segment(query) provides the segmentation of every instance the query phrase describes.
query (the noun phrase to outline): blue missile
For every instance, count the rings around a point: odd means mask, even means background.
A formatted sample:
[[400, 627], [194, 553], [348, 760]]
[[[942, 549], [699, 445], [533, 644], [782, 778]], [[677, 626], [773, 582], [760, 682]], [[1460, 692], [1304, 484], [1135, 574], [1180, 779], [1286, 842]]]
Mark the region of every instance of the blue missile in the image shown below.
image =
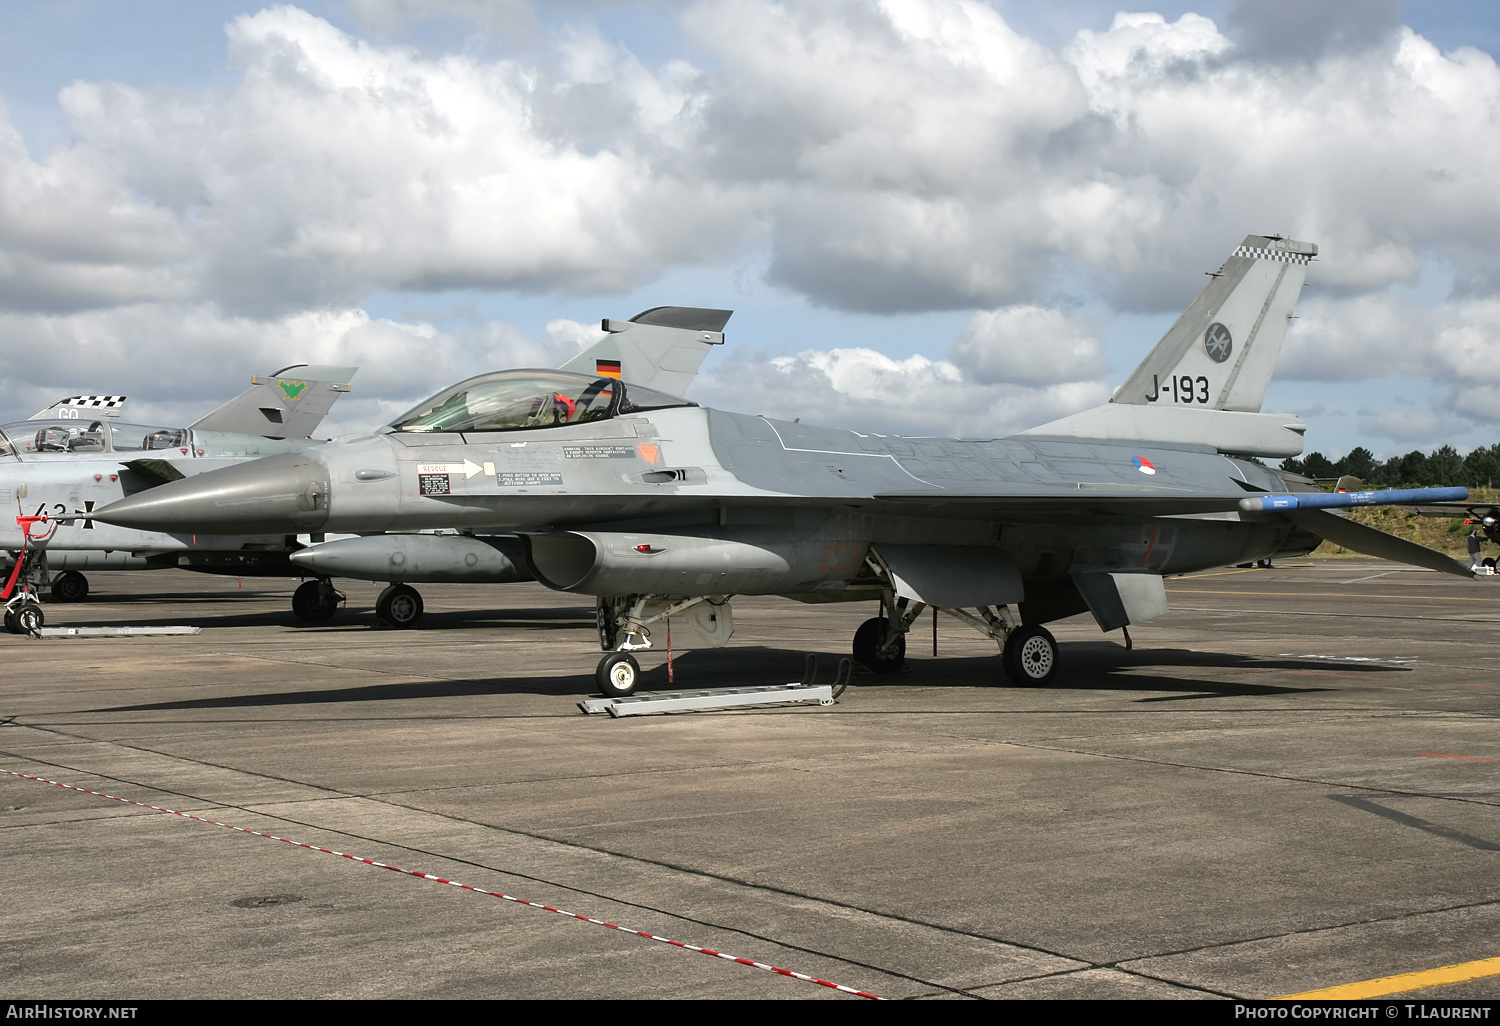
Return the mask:
[[1238, 504], [1240, 510], [1246, 512], [1270, 512], [1300, 509], [1318, 509], [1389, 505], [1414, 505], [1426, 503], [1464, 501], [1469, 497], [1468, 488], [1448, 487], [1329, 493], [1313, 492], [1263, 496], [1241, 499]]

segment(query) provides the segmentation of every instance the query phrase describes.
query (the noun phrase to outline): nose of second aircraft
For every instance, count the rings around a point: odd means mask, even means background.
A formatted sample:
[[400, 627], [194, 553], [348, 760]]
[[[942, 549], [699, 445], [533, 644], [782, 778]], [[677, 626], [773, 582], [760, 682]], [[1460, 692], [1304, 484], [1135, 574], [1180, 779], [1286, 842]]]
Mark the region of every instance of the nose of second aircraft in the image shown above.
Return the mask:
[[273, 456], [197, 475], [132, 494], [96, 511], [93, 518], [122, 527], [177, 533], [216, 534], [303, 533], [320, 529], [328, 518], [329, 476], [327, 465], [312, 452], [296, 452]]

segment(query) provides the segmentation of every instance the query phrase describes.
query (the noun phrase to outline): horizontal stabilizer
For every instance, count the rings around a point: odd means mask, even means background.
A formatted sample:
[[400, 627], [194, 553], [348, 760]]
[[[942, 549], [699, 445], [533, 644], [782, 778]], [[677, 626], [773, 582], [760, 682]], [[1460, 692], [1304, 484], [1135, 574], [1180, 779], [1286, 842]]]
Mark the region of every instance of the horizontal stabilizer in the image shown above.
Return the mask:
[[1447, 487], [1351, 492], [1314, 492], [1259, 496], [1240, 500], [1239, 507], [1243, 512], [1272, 512], [1295, 509], [1322, 509], [1388, 505], [1413, 505], [1425, 503], [1468, 500], [1468, 489], [1461, 487]]
[[1322, 510], [1302, 508], [1282, 512], [1283, 516], [1316, 535], [1343, 547], [1363, 554], [1404, 563], [1458, 576], [1473, 577], [1473, 571], [1463, 564], [1439, 552]]
[[733, 311], [685, 307], [658, 307], [641, 313], [629, 321], [607, 319], [602, 322], [606, 337], [564, 363], [561, 370], [622, 379], [627, 382], [680, 396], [690, 386], [710, 348], [724, 342], [723, 329]]
[[351, 391], [350, 381], [358, 368], [351, 367], [293, 365], [267, 376], [252, 376], [252, 387], [189, 426], [192, 430], [252, 435], [281, 439], [308, 438], [317, 429], [339, 395]]
[[1187, 442], [1210, 445], [1220, 453], [1268, 458], [1285, 458], [1299, 455], [1303, 451], [1306, 426], [1296, 415], [1226, 412], [1194, 407], [1131, 405], [1110, 403], [1024, 431], [1022, 435], [1094, 439], [1145, 444], [1178, 445]]

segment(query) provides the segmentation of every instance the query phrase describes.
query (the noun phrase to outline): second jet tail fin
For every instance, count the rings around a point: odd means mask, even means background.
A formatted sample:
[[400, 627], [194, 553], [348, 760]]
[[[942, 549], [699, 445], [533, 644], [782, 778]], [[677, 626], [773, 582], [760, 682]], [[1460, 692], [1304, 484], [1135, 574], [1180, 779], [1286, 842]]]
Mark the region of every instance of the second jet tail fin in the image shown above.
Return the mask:
[[1317, 245], [1287, 239], [1250, 235], [1238, 247], [1112, 398], [1112, 403], [1136, 405], [1154, 404], [1254, 413], [1260, 411], [1308, 265], [1317, 252]]
[[266, 376], [252, 376], [252, 387], [189, 426], [192, 430], [236, 433], [283, 439], [309, 437], [318, 427], [340, 394], [351, 391], [350, 381], [358, 368], [327, 366], [293, 365]]
[[127, 397], [122, 395], [75, 395], [60, 400], [31, 416], [28, 420], [55, 419], [96, 419], [101, 417], [118, 418], [123, 412]]
[[671, 306], [648, 309], [627, 321], [605, 319], [602, 324], [606, 337], [564, 363], [562, 370], [617, 378], [646, 387], [680, 396], [692, 382], [710, 348], [724, 342], [723, 328], [734, 311]]

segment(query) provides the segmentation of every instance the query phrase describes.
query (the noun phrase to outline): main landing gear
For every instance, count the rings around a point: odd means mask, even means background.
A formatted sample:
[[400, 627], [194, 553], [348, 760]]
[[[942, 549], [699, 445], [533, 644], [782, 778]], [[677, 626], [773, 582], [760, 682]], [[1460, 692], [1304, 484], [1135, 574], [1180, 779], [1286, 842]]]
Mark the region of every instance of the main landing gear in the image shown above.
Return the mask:
[[89, 586], [86, 576], [76, 571], [65, 571], [53, 577], [50, 589], [52, 598], [58, 602], [66, 603], [83, 601], [89, 593]]
[[329, 578], [320, 578], [302, 583], [294, 592], [292, 600], [293, 613], [301, 620], [310, 623], [319, 623], [328, 621], [335, 613], [339, 605], [345, 601], [345, 596], [334, 588]]
[[[937, 607], [943, 612], [970, 625], [1000, 644], [1001, 664], [1006, 676], [1013, 685], [1025, 687], [1046, 687], [1054, 679], [1059, 663], [1058, 647], [1054, 637], [1043, 626], [1022, 624], [1009, 606], [987, 606], [968, 609]], [[885, 591], [881, 597], [880, 615], [864, 622], [854, 634], [852, 650], [854, 660], [878, 676], [896, 673], [903, 668], [906, 648], [905, 636], [921, 613], [929, 608], [927, 604], [896, 595], [894, 589]], [[891, 576], [882, 559], [872, 550], [866, 565], [887, 588], [891, 588]]]
[[884, 675], [897, 672], [903, 667], [906, 646], [904, 632], [892, 638], [891, 622], [885, 615], [866, 620], [858, 629], [853, 639], [852, 654], [855, 661], [879, 675]]
[[1021, 627], [1011, 632], [1003, 644], [1001, 655], [1002, 665], [1013, 684], [1025, 687], [1041, 687], [1050, 684], [1058, 666], [1058, 651], [1055, 639], [1046, 629], [1038, 625]]
[[380, 619], [393, 628], [406, 629], [413, 627], [421, 620], [423, 613], [423, 602], [418, 590], [404, 584], [391, 584], [381, 592], [376, 601], [376, 614]]

